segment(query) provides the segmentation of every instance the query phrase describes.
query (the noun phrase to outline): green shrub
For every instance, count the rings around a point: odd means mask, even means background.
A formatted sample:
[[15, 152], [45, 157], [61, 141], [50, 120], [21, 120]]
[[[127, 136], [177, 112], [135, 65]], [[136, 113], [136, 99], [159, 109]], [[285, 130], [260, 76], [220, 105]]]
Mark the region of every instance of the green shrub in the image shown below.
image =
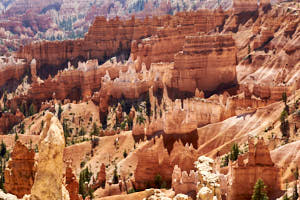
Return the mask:
[[155, 176], [154, 183], [157, 188], [161, 188], [162, 184], [162, 178], [160, 174], [158, 174]]
[[238, 144], [234, 143], [232, 147], [231, 148], [230, 154], [229, 157], [231, 161], [236, 161], [240, 152], [239, 149]]
[[263, 181], [261, 180], [263, 179], [258, 179], [254, 187], [254, 190], [251, 200], [267, 200], [269, 199], [266, 192], [266, 186], [265, 186]]

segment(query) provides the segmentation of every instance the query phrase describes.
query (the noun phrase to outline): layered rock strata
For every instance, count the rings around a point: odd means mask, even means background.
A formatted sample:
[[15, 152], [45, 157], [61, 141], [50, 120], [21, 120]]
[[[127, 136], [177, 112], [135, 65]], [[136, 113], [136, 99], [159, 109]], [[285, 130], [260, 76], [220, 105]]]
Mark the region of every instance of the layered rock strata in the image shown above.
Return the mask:
[[175, 55], [174, 69], [170, 70], [169, 76], [166, 82], [167, 87], [194, 94], [196, 88], [205, 91], [213, 91], [219, 88], [233, 85], [237, 83], [236, 76], [236, 71], [235, 67], [237, 63], [236, 56], [236, 49], [234, 40], [231, 35], [204, 35], [200, 36], [186, 36], [183, 51]]
[[[1, 87], [8, 83], [8, 81], [10, 81], [14, 80], [18, 82], [24, 74], [29, 67], [29, 65], [21, 59], [16, 59], [12, 57], [7, 58], [5, 57], [0, 57], [0, 87]], [[12, 89], [8, 87], [11, 85], [7, 85], [8, 89]]]
[[[207, 10], [202, 10], [197, 12], [188, 14], [180, 13], [174, 16], [167, 16], [148, 18], [142, 21], [133, 17], [130, 20], [122, 21], [118, 18], [107, 21], [105, 17], [97, 17], [84, 39], [74, 40], [75, 41], [52, 42], [45, 42], [35, 43], [21, 48], [17, 56], [23, 58], [30, 62], [33, 58], [37, 59], [38, 68], [43, 65], [58, 66], [68, 61], [93, 59], [96, 58], [102, 60], [122, 52], [130, 51], [132, 40], [140, 41], [143, 37], [144, 38], [154, 35], [160, 31], [162, 26], [168, 26], [173, 27], [167, 33], [162, 32], [161, 34], [169, 34], [178, 28], [176, 32], [183, 31], [183, 36], [191, 32], [203, 31], [207, 32], [213, 29], [217, 26], [221, 26], [225, 17], [224, 12], [217, 13]], [[178, 48], [174, 48], [175, 52], [176, 52]], [[57, 49], [61, 49], [58, 54]], [[196, 26], [194, 26], [194, 22], [196, 22]]]

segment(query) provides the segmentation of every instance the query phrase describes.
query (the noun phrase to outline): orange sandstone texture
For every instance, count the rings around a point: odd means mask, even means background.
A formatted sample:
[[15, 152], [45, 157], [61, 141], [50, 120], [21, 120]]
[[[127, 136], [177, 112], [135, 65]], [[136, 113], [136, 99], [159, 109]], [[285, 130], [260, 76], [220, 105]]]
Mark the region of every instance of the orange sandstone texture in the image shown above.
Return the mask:
[[73, 174], [72, 169], [73, 168], [67, 167], [66, 170], [66, 176], [65, 174], [66, 182], [65, 180], [66, 189], [68, 190], [70, 198], [70, 200], [78, 200], [82, 199], [79, 195], [79, 185], [77, 179], [76, 181], [76, 176]]
[[34, 182], [35, 171], [35, 161], [34, 159], [35, 153], [33, 149], [29, 150], [25, 145], [18, 141], [17, 141], [14, 146], [13, 151], [11, 155], [11, 160], [9, 160], [8, 165], [5, 171], [5, 185], [4, 185], [6, 192], [16, 195], [18, 198], [22, 198], [25, 194], [30, 194], [31, 192], [31, 188]]
[[173, 88], [190, 93], [194, 93], [196, 89], [208, 91], [213, 91], [223, 86], [221, 85], [233, 85], [237, 83], [236, 76], [236, 71], [235, 67], [237, 63], [236, 58], [236, 49], [234, 40], [231, 35], [204, 35], [200, 36], [186, 36], [183, 51], [175, 55], [174, 69], [170, 71], [170, 76], [166, 84], [169, 88]]
[[[229, 182], [228, 195], [229, 199], [235, 200], [246, 199], [250, 199], [252, 195], [252, 191], [255, 184], [260, 177], [264, 182], [267, 187], [267, 191], [270, 198], [276, 198], [280, 197], [281, 193], [280, 184], [280, 171], [278, 167], [276, 167], [271, 159], [270, 153], [267, 146], [265, 145], [263, 140], [259, 140], [255, 146], [253, 139], [249, 139], [249, 152], [245, 155], [239, 156], [236, 162], [229, 166], [229, 177], [228, 184]], [[243, 185], [243, 187], [239, 186]]]

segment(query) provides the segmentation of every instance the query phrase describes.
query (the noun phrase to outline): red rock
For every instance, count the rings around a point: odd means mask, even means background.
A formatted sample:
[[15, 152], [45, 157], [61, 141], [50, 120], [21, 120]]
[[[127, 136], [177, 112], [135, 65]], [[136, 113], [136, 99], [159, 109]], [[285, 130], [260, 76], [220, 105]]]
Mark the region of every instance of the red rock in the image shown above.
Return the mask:
[[106, 182], [106, 169], [105, 164], [102, 164], [100, 168], [100, 170], [97, 174], [96, 180], [93, 181], [92, 189], [93, 188], [95, 190], [99, 188], [100, 187], [104, 188], [103, 187], [105, 186]]
[[7, 169], [5, 171], [5, 185], [4, 185], [6, 192], [16, 195], [18, 198], [22, 198], [25, 194], [30, 194], [31, 192], [31, 188], [34, 182], [34, 179], [36, 170], [34, 166], [35, 162], [34, 158], [35, 154], [34, 150], [30, 150], [24, 145], [20, 142], [18, 140], [15, 144], [13, 151], [11, 155], [11, 159], [8, 163]]
[[207, 91], [211, 91], [215, 90], [222, 85], [231, 85], [236, 84], [236, 72], [235, 68], [236, 64], [236, 50], [235, 43], [231, 35], [216, 35], [208, 36], [205, 35], [201, 36], [187, 36], [185, 40], [183, 51], [175, 55], [174, 69], [170, 70], [168, 79], [166, 83], [169, 88], [174, 88], [184, 92], [194, 93], [196, 89]]
[[179, 165], [181, 169], [186, 170], [190, 170], [194, 169], [194, 162], [197, 158], [197, 154], [193, 148], [188, 146], [184, 147], [183, 144], [178, 142], [174, 143], [174, 147], [169, 156], [168, 152], [166, 148], [165, 150], [162, 138], [157, 138], [151, 140], [147, 145], [143, 146], [143, 148], [138, 150], [137, 155], [138, 161], [136, 169], [134, 174], [135, 180], [135, 186], [139, 189], [143, 189], [150, 186], [154, 186], [154, 182], [155, 176], [160, 175], [165, 182], [169, 185], [171, 184], [172, 176], [172, 172], [175, 165]]
[[67, 167], [66, 170], [66, 176], [65, 174], [66, 179], [65, 183], [67, 191], [69, 192], [70, 200], [78, 200], [82, 199], [79, 195], [79, 184], [76, 178], [76, 177], [72, 171], [72, 169], [71, 167]]

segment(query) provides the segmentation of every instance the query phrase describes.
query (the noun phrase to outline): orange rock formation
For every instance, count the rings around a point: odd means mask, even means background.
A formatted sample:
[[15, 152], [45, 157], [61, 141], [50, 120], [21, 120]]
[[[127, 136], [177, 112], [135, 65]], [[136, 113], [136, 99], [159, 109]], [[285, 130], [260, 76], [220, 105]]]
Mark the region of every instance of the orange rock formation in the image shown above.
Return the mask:
[[[249, 152], [245, 155], [239, 156], [237, 161], [231, 165], [230, 164], [229, 175], [228, 198], [234, 200], [246, 199], [250, 199], [252, 195], [252, 191], [255, 184], [260, 177], [264, 182], [267, 187], [268, 195], [272, 198], [279, 197], [281, 193], [280, 184], [280, 170], [275, 166], [271, 159], [269, 149], [268, 151], [268, 146], [265, 145], [263, 140], [258, 140], [257, 144], [254, 144], [254, 139], [249, 139]], [[239, 186], [243, 185], [243, 187]]]
[[35, 172], [35, 162], [34, 158], [35, 154], [34, 150], [30, 150], [24, 145], [20, 142], [18, 140], [15, 144], [13, 151], [11, 155], [11, 159], [8, 163], [7, 169], [5, 171], [5, 185], [4, 185], [6, 192], [16, 195], [18, 198], [22, 198], [25, 194], [30, 194], [31, 192], [31, 188], [34, 182]]

